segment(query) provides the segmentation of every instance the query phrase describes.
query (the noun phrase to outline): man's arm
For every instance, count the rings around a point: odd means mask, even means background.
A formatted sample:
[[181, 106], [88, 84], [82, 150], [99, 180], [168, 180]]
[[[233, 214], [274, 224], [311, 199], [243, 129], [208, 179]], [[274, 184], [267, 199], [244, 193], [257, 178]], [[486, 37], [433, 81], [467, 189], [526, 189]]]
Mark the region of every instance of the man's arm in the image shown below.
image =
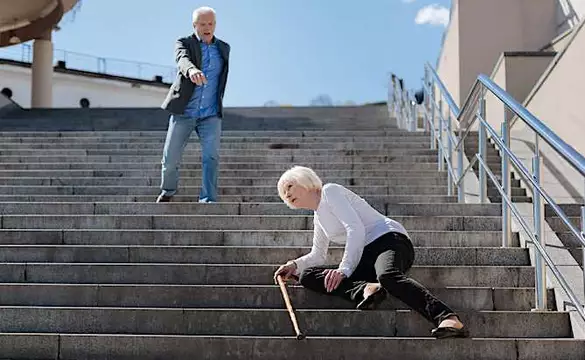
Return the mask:
[[189, 57], [187, 47], [185, 43], [184, 44], [184, 39], [178, 39], [175, 44], [175, 60], [177, 64], [179, 70], [184, 77], [190, 78], [190, 73], [188, 72], [192, 69], [196, 72], [200, 72], [193, 63]]

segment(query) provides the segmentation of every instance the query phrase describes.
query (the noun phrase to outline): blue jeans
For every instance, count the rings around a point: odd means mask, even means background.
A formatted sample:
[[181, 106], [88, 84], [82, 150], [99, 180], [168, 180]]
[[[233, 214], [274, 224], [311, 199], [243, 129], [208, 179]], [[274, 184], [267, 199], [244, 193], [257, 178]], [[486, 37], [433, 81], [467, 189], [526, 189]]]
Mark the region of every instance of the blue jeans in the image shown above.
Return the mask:
[[219, 152], [222, 120], [215, 116], [201, 119], [188, 117], [183, 115], [171, 115], [163, 152], [161, 178], [161, 194], [167, 196], [172, 196], [176, 194], [179, 180], [179, 168], [184, 149], [193, 130], [195, 130], [200, 140], [201, 147], [202, 167], [202, 185], [199, 197], [199, 202], [204, 202], [217, 201], [217, 185], [219, 162]]

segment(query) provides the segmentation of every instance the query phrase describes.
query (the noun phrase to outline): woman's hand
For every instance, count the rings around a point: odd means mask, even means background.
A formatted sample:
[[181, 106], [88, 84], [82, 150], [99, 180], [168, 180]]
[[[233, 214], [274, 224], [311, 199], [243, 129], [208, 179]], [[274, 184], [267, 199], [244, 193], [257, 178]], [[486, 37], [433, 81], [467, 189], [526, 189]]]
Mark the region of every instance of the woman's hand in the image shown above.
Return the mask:
[[326, 270], [322, 273], [326, 275], [324, 279], [325, 284], [325, 288], [327, 292], [331, 292], [337, 288], [341, 282], [345, 277], [344, 273], [336, 269], [328, 269]]
[[289, 277], [292, 276], [297, 268], [296, 263], [292, 262], [294, 261], [290, 261], [283, 265], [282, 265], [275, 271], [274, 276], [274, 280], [277, 285], [277, 276], [280, 275], [283, 279], [284, 280], [288, 280]]

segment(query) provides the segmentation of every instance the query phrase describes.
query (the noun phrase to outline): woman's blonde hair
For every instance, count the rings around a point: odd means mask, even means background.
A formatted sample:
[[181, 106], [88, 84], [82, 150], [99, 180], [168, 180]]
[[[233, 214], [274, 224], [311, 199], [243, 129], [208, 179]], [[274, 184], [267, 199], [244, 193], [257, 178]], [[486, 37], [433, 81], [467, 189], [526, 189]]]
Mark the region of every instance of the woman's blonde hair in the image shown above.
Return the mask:
[[295, 184], [303, 187], [308, 190], [321, 190], [323, 185], [321, 180], [313, 170], [307, 167], [299, 166], [294, 166], [282, 174], [278, 182], [277, 186], [279, 197], [291, 208], [295, 208], [292, 204], [288, 202], [285, 196], [286, 192], [286, 186], [289, 184]]

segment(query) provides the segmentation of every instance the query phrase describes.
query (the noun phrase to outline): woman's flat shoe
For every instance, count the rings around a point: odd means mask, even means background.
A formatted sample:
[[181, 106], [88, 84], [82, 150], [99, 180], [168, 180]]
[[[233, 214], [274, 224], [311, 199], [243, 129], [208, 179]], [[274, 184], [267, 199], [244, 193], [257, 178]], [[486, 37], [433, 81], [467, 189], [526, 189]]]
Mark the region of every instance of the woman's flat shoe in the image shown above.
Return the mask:
[[434, 337], [438, 339], [451, 338], [465, 338], [469, 337], [469, 333], [465, 326], [460, 329], [452, 327], [440, 327], [432, 330], [431, 333]]
[[372, 310], [376, 309], [379, 304], [386, 298], [386, 292], [382, 287], [378, 287], [380, 288], [365, 298], [357, 305], [357, 309], [360, 310]]

